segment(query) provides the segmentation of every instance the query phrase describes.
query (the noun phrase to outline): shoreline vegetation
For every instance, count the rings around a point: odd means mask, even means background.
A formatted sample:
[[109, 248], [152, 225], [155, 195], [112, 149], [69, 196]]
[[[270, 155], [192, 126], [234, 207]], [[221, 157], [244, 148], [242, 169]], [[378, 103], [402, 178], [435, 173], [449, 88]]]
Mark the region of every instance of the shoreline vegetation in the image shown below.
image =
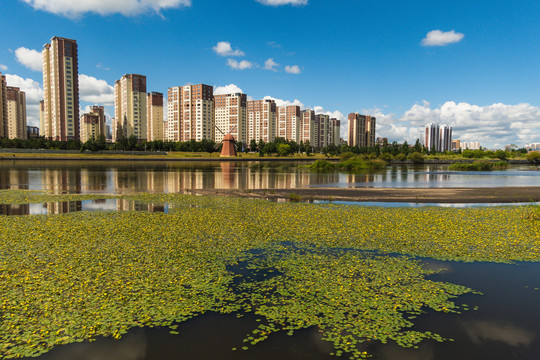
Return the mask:
[[[540, 261], [540, 222], [528, 217], [530, 207], [501, 207], [473, 209], [360, 207], [328, 204], [278, 203], [254, 199], [167, 194], [139, 194], [120, 197], [145, 203], [168, 204], [169, 213], [123, 212], [83, 212], [58, 215], [0, 216], [0, 305], [2, 309], [0, 327], [0, 358], [38, 356], [58, 345], [92, 340], [99, 336], [119, 338], [134, 327], [165, 326], [174, 334], [182, 331], [182, 322], [209, 312], [237, 315], [255, 314], [261, 324], [231, 347], [231, 351], [247, 350], [281, 331], [293, 335], [299, 329], [316, 328], [333, 347], [333, 356], [346, 355], [355, 359], [369, 357], [369, 342], [392, 342], [403, 347], [417, 347], [422, 340], [448, 341], [434, 332], [411, 330], [417, 316], [431, 310], [453, 316], [463, 311], [475, 310], [473, 296], [471, 305], [458, 305], [455, 299], [464, 294], [481, 294], [461, 285], [428, 280], [428, 276], [443, 269], [427, 269], [417, 257], [466, 262], [483, 261], [510, 263], [517, 261]], [[63, 201], [104, 197], [100, 195], [50, 195], [35, 191], [5, 190], [0, 192], [0, 203]]]

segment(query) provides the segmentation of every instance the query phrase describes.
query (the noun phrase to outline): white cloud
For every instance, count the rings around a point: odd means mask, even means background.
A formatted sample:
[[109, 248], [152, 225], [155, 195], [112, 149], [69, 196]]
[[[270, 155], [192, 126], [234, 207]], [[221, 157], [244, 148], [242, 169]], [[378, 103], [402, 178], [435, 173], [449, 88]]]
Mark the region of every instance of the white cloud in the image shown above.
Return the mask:
[[299, 74], [303, 71], [302, 70], [298, 65], [292, 65], [294, 66], [287, 65], [285, 68], [285, 72], [289, 73], [290, 74]]
[[43, 90], [39, 83], [29, 78], [25, 79], [16, 75], [6, 74], [7, 85], [20, 88], [20, 90], [26, 92], [27, 112], [27, 123], [32, 126], [39, 126], [39, 103], [43, 98]]
[[256, 66], [257, 65], [253, 63], [246, 60], [239, 61], [232, 59], [228, 59], [227, 65], [233, 69], [238, 70], [250, 69]]
[[98, 63], [96, 66], [96, 68], [103, 69], [101, 70], [109, 71], [111, 70], [110, 67], [107, 67], [102, 64], [103, 63]]
[[26, 67], [32, 70], [37, 71], [42, 71], [42, 63], [43, 59], [42, 57], [42, 53], [36, 50], [28, 49], [24, 47], [21, 47], [15, 50], [15, 54], [17, 61]]
[[243, 90], [236, 85], [234, 84], [230, 84], [228, 85], [215, 87], [214, 91], [214, 95], [222, 95], [239, 93], [243, 93]]
[[306, 5], [308, 4], [308, 0], [255, 0], [258, 2], [264, 5], [274, 6], [289, 5], [299, 6], [302, 5]]
[[265, 61], [265, 64], [263, 68], [264, 70], [268, 70], [276, 72], [279, 65], [279, 64], [274, 61], [273, 58], [270, 58]]
[[480, 106], [467, 103], [458, 103], [450, 101], [437, 108], [431, 108], [430, 103], [425, 101], [421, 104], [415, 104], [399, 118], [393, 114], [385, 114], [379, 109], [361, 111], [362, 113], [375, 116], [377, 120], [377, 136], [388, 137], [390, 141], [404, 141], [413, 142], [422, 136], [424, 126], [431, 122], [453, 126], [453, 139], [459, 139], [463, 141], [479, 141], [482, 146], [490, 148], [502, 148], [508, 144], [515, 144], [522, 147], [527, 143], [540, 142], [540, 107], [535, 106], [525, 103], [514, 105], [498, 103], [486, 106]]
[[222, 56], [241, 56], [239, 57], [246, 55], [239, 49], [233, 50], [233, 49], [230, 42], [224, 41], [222, 41], [217, 43], [217, 45], [213, 47], [214, 52], [219, 55]]
[[78, 17], [86, 13], [96, 13], [102, 15], [108, 15], [117, 13], [128, 16], [136, 15], [150, 11], [158, 13], [162, 10], [187, 6], [191, 6], [191, 0], [94, 0], [80, 0], [76, 1], [70, 0], [22, 0], [31, 6], [36, 10], [41, 10], [55, 14], [73, 18]]
[[8, 69], [8, 67], [6, 65], [0, 64], [0, 71], [7, 71]]
[[81, 101], [92, 103], [98, 105], [106, 106], [110, 106], [114, 105], [114, 88], [110, 85], [104, 80], [100, 80], [93, 77], [81, 74], [79, 76], [79, 93]]
[[281, 48], [281, 45], [278, 43], [274, 41], [270, 41], [267, 43], [270, 47], [277, 48]]
[[264, 99], [274, 100], [277, 106], [286, 106], [293, 105], [298, 106], [303, 110], [306, 108], [304, 104], [300, 101], [297, 99], [296, 99], [293, 101], [285, 100], [277, 98], [275, 98], [271, 96], [265, 96]]
[[427, 33], [426, 37], [422, 40], [421, 44], [424, 46], [444, 46], [452, 43], [456, 43], [460, 41], [464, 38], [464, 33], [456, 33], [454, 30], [446, 32], [443, 32], [439, 30], [434, 30]]

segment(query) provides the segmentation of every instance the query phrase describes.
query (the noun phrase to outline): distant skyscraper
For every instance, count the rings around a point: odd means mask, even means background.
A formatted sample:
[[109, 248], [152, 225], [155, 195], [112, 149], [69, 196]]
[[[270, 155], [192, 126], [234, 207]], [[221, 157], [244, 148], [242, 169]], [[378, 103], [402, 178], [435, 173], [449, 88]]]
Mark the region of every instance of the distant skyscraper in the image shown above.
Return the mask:
[[442, 125], [440, 128], [440, 139], [441, 147], [440, 151], [443, 152], [452, 150], [452, 128], [447, 125]]
[[191, 140], [201, 141], [203, 139], [214, 140], [214, 104], [213, 87], [208, 85], [200, 84], [198, 85], [188, 85], [181, 87], [173, 87], [168, 89], [168, 113], [167, 117], [168, 129], [168, 140], [185, 142]]
[[276, 105], [274, 100], [266, 99], [261, 100], [251, 101], [247, 101], [248, 127], [248, 141], [254, 140], [258, 141], [262, 139], [265, 142], [273, 142], [275, 139], [276, 113]]
[[118, 138], [135, 136], [140, 141], [147, 139], [147, 111], [146, 76], [137, 74], [126, 74], [121, 79], [116, 81], [114, 86], [115, 94], [115, 126], [113, 126], [113, 142], [117, 141]]
[[425, 139], [424, 144], [429, 150], [440, 151], [440, 129], [439, 125], [431, 123], [425, 126]]
[[278, 106], [277, 109], [276, 133], [276, 137], [283, 138], [289, 141], [293, 141], [298, 142], [300, 137], [301, 121], [301, 115], [300, 106], [290, 105], [288, 106]]
[[0, 138], [6, 137], [7, 129], [7, 89], [6, 78], [0, 72]]
[[[216, 143], [222, 142], [224, 136], [221, 131], [222, 131], [226, 134], [232, 129], [231, 133], [237, 141], [240, 141], [245, 144], [247, 143], [247, 95], [242, 93], [233, 93], [235, 94], [216, 95], [214, 96], [215, 104], [215, 121], [216, 127], [214, 134]], [[221, 130], [220, 132], [217, 128]]]
[[164, 122], [163, 105], [163, 93], [156, 92], [152, 92], [147, 95], [147, 141], [165, 140]]
[[75, 139], [79, 139], [79, 97], [78, 74], [78, 65], [77, 42], [73, 40], [57, 37], [53, 37], [50, 44], [45, 44], [42, 52], [43, 58], [43, 89], [44, 93], [43, 114], [41, 134], [49, 139], [65, 141]]
[[103, 106], [92, 106], [89, 113], [82, 115], [80, 122], [81, 131], [80, 135], [80, 139], [83, 143], [93, 138], [97, 140], [100, 135], [106, 136], [105, 112]]
[[7, 92], [7, 124], [5, 136], [11, 139], [27, 139], [27, 127], [26, 104], [26, 97], [25, 92], [21, 92], [19, 88], [7, 86], [6, 88]]
[[352, 113], [348, 115], [348, 146], [371, 147], [375, 146], [376, 118], [371, 116], [358, 114], [359, 113]]
[[424, 145], [431, 151], [441, 152], [448, 151], [452, 151], [452, 128], [446, 125], [439, 126], [438, 124], [429, 123], [425, 128], [425, 134]]

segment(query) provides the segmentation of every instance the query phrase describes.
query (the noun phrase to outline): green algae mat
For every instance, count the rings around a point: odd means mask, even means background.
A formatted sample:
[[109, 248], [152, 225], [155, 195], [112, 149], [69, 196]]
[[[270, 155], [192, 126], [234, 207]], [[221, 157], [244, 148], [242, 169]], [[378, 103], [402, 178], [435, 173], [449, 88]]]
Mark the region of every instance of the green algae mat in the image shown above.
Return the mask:
[[[323, 339], [334, 345], [334, 355], [355, 358], [370, 357], [363, 345], [373, 341], [394, 342], [403, 347], [414, 347], [425, 339], [446, 341], [436, 333], [411, 330], [416, 316], [430, 309], [452, 315], [469, 309], [454, 302], [458, 296], [476, 291], [459, 285], [429, 280], [428, 276], [441, 270], [424, 267], [418, 257], [428, 257], [445, 260], [510, 262], [540, 260], [540, 222], [528, 218], [529, 207], [500, 207], [473, 209], [434, 208], [386, 208], [292, 203], [278, 204], [259, 200], [155, 194], [121, 197], [142, 202], [168, 204], [169, 213], [123, 212], [82, 212], [59, 215], [0, 216], [0, 358], [39, 356], [57, 345], [96, 339], [99, 335], [119, 338], [131, 328], [149, 326], [169, 326], [172, 333], [182, 332], [182, 321], [210, 312], [241, 315], [252, 312], [262, 320], [239, 344], [231, 344], [231, 351], [243, 351], [281, 331], [292, 335], [298, 329], [317, 328]], [[0, 191], [0, 204], [84, 200], [104, 196], [44, 195], [36, 192]]]

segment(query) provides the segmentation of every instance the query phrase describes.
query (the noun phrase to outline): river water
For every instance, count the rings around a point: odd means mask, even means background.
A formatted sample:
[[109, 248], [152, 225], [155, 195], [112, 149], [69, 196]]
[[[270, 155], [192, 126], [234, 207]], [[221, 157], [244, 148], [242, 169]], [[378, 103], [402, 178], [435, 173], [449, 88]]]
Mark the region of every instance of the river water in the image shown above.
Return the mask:
[[[292, 163], [148, 162], [4, 161], [0, 161], [0, 189], [21, 189], [44, 190], [56, 193], [105, 193], [116, 194], [146, 192], [181, 192], [188, 189], [277, 189], [319, 187], [408, 187], [413, 188], [535, 186], [540, 185], [540, 171], [530, 166], [517, 166], [504, 171], [484, 173], [451, 172], [446, 165], [394, 166], [381, 171], [354, 175], [342, 173], [316, 174], [298, 166], [304, 164]], [[455, 283], [480, 291], [483, 295], [464, 295], [457, 302], [479, 307], [477, 311], [466, 311], [459, 315], [429, 312], [415, 320], [415, 329], [433, 331], [456, 341], [439, 343], [425, 340], [417, 349], [404, 349], [394, 344], [372, 343], [368, 349], [375, 359], [389, 360], [512, 359], [540, 359], [540, 263], [507, 264], [446, 262], [424, 259], [426, 266], [444, 267], [448, 270], [430, 277], [434, 280]], [[277, 358], [285, 360], [301, 359], [330, 360], [331, 345], [323, 340], [315, 329], [302, 330], [291, 336], [279, 333], [246, 351], [231, 351], [257, 323], [255, 317], [247, 316], [242, 319], [210, 313], [180, 324], [178, 335], [170, 334], [168, 328], [134, 328], [120, 340], [101, 338], [94, 342], [77, 343], [58, 347], [38, 359], [47, 360], [65, 360], [69, 359], [92, 360], [103, 359], [126, 360], [183, 359], [247, 359], [272, 360]], [[17, 205], [3, 205], [5, 215], [52, 214], [76, 211], [106, 210], [111, 211], [128, 210], [168, 212], [167, 205], [156, 206], [115, 199], [58, 203]]]
[[320, 174], [311, 172], [302, 167], [306, 163], [284, 162], [244, 162], [240, 163], [228, 162], [138, 162], [111, 161], [103, 162], [81, 161], [16, 161], [6, 160], [0, 162], [0, 189], [19, 189], [44, 190], [56, 193], [136, 193], [141, 192], [164, 193], [173, 193], [191, 189], [280, 189], [322, 187], [344, 188], [379, 187], [407, 188], [472, 187], [538, 186], [540, 182], [540, 172], [534, 166], [520, 165], [503, 171], [483, 172], [459, 172], [449, 171], [447, 165], [437, 165], [393, 166], [384, 170], [358, 174], [351, 174], [336, 172]]

